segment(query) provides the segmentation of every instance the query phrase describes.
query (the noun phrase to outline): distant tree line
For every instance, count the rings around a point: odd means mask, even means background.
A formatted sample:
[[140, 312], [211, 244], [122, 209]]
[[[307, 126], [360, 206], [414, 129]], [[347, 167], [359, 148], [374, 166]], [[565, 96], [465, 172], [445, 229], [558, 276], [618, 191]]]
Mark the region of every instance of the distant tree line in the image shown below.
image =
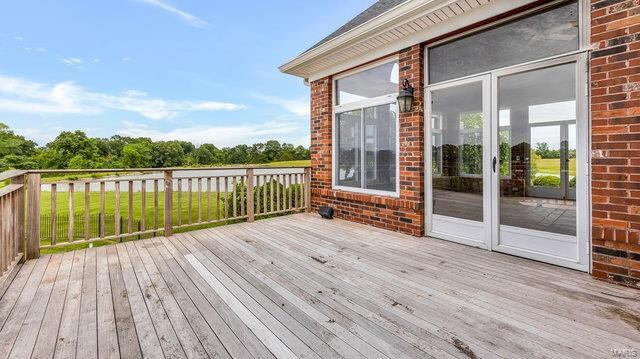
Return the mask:
[[35, 142], [14, 133], [7, 125], [0, 123], [0, 170], [15, 169], [87, 169], [110, 168], [154, 168], [186, 166], [267, 163], [277, 161], [305, 160], [311, 158], [308, 148], [271, 140], [251, 145], [239, 145], [232, 147], [218, 148], [214, 144], [206, 143], [198, 146], [186, 141], [153, 141], [149, 138], [141, 137], [136, 138], [117, 135], [107, 138], [90, 138], [82, 131], [63, 131], [53, 141], [40, 148]]

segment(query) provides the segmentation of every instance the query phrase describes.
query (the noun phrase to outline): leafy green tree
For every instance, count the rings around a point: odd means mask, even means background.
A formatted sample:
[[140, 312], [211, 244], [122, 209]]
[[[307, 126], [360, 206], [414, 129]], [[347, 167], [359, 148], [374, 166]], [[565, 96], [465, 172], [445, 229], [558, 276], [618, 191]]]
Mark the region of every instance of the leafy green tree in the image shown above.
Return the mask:
[[125, 168], [144, 168], [153, 166], [153, 162], [152, 147], [151, 143], [144, 141], [133, 143], [129, 143], [123, 147], [122, 156], [122, 162]]
[[206, 149], [212, 156], [212, 160], [213, 161], [208, 164], [216, 164], [225, 163], [223, 152], [214, 145], [212, 144], [202, 144], [199, 148]]
[[56, 139], [47, 145], [48, 150], [56, 151], [55, 162], [50, 164], [53, 168], [68, 168], [70, 160], [76, 156], [80, 156], [86, 162], [95, 162], [99, 157], [99, 149], [97, 145], [98, 140], [87, 137], [84, 132], [78, 130], [76, 131], [64, 131], [57, 136]]
[[67, 168], [72, 169], [90, 169], [98, 167], [94, 161], [93, 159], [86, 158], [83, 154], [79, 154], [75, 156], [74, 156], [70, 159], [68, 163]]
[[37, 146], [35, 142], [28, 140], [24, 137], [16, 134], [4, 123], [0, 123], [0, 169], [5, 170], [11, 168], [16, 168], [25, 169], [38, 167], [33, 157], [36, 155], [36, 150]]
[[185, 161], [185, 156], [183, 148], [179, 142], [180, 141], [161, 141], [159, 142], [153, 142], [152, 148], [153, 166], [158, 168], [167, 167], [175, 167], [183, 165]]
[[210, 165], [215, 163], [215, 157], [207, 147], [201, 146], [193, 152], [193, 156], [194, 164], [205, 165]]
[[267, 162], [271, 162], [276, 161], [277, 158], [281, 151], [282, 147], [280, 143], [278, 141], [274, 140], [270, 140], [265, 143], [263, 154], [264, 152], [264, 157]]

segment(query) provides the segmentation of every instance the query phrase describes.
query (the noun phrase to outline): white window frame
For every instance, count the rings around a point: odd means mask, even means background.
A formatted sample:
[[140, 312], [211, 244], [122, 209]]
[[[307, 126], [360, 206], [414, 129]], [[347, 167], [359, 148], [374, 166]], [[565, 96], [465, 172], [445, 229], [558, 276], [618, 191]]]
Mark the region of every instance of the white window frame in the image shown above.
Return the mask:
[[[367, 189], [360, 187], [356, 187], [342, 186], [338, 185], [338, 177], [339, 173], [337, 169], [339, 146], [337, 142], [338, 114], [356, 110], [362, 110], [362, 116], [364, 116], [364, 108], [386, 105], [394, 105], [398, 107], [397, 100], [398, 92], [377, 97], [348, 103], [341, 105], [337, 105], [338, 94], [336, 90], [337, 81], [342, 78], [371, 69], [390, 62], [399, 62], [399, 56], [395, 56], [389, 57], [341, 74], [334, 76], [332, 80], [333, 84], [332, 107], [332, 189], [341, 191], [358, 193], [399, 198], [400, 194], [400, 157], [399, 118], [400, 112], [396, 111], [395, 121], [396, 143], [395, 155], [396, 167], [396, 182], [394, 191], [387, 191]], [[365, 161], [366, 152], [364, 146], [361, 150], [361, 186], [364, 186], [366, 174]], [[364, 120], [361, 127], [362, 134], [361, 137], [361, 145], [366, 145]]]

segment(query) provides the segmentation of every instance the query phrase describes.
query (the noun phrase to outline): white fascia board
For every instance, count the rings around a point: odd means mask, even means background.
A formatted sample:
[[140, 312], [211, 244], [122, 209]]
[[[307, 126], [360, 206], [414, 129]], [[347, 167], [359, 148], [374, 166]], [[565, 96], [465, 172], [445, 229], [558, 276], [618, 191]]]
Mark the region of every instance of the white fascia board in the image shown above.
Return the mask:
[[[455, 18], [431, 26], [368, 52], [364, 54], [314, 73], [307, 73], [296, 71], [296, 67], [329, 57], [343, 49], [367, 39], [375, 37], [393, 28], [425, 15], [452, 3], [457, 0], [442, 1], [430, 0], [421, 1], [413, 0], [407, 3], [412, 4], [412, 8], [408, 9], [401, 5], [378, 17], [352, 30], [360, 30], [362, 33], [357, 34], [350, 31], [309, 52], [302, 55], [279, 68], [283, 72], [305, 78], [312, 81], [341, 72], [412, 46], [484, 20], [535, 2], [537, 0], [493, 0], [492, 2], [459, 15]], [[338, 45], [332, 44], [333, 40], [341, 39], [342, 43]], [[364, 29], [364, 25], [371, 25], [369, 29]], [[325, 48], [324, 45], [334, 45], [330, 48]], [[379, 25], [377, 21], [385, 21]], [[375, 20], [376, 26], [372, 25]], [[396, 11], [403, 11], [397, 14]]]
[[279, 71], [298, 76], [295, 72], [295, 68], [319, 57], [349, 46], [363, 37], [371, 37], [371, 32], [376, 30], [380, 31], [383, 28], [391, 28], [396, 26], [400, 20], [399, 19], [415, 12], [417, 8], [422, 8], [426, 7], [430, 8], [434, 7], [436, 3], [452, 2], [457, 0], [409, 0], [348, 31], [300, 55], [279, 67]]

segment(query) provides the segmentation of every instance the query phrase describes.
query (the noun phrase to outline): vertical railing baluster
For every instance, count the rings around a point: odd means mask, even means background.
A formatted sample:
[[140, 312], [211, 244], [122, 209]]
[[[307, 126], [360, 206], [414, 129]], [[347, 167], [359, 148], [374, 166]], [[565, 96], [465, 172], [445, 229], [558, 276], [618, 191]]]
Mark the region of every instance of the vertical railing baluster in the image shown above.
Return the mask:
[[114, 184], [115, 188], [115, 211], [114, 218], [115, 236], [120, 236], [121, 234], [121, 229], [120, 208], [120, 182], [116, 180]]
[[220, 221], [220, 208], [221, 204], [220, 197], [220, 178], [218, 177], [216, 177], [216, 220], [219, 221]]
[[100, 183], [100, 219], [99, 217], [100, 225], [100, 235], [99, 233], [100, 238], [104, 238], [105, 236], [106, 229], [105, 228], [106, 221], [105, 216], [106, 216], [106, 212], [105, 208], [106, 204], [105, 194], [106, 184], [103, 180]]
[[268, 213], [267, 203], [268, 198], [267, 191], [267, 177], [265, 174], [263, 177], [263, 186], [262, 190], [263, 194], [263, 213]]
[[236, 181], [237, 177], [233, 175], [232, 180], [232, 197], [233, 205], [232, 203], [233, 212], [233, 216], [234, 218], [237, 217], [237, 200]]
[[228, 178], [226, 175], [224, 178], [224, 184], [225, 188], [224, 195], [224, 216], [225, 222], [228, 218], [228, 212], [229, 205], [228, 200], [229, 196], [228, 195], [229, 191], [228, 186]]
[[299, 173], [297, 173], [293, 176], [295, 176], [295, 185], [293, 189], [296, 193], [294, 197], [294, 198], [296, 202], [296, 209], [300, 209], [300, 198], [302, 195], [302, 191], [300, 191], [300, 186], [298, 186], [302, 181], [302, 180]]
[[293, 189], [292, 184], [293, 184], [292, 179], [292, 175], [290, 174], [288, 174], [288, 180], [289, 184], [288, 191], [288, 207], [290, 211], [293, 207], [292, 192]]
[[165, 236], [168, 237], [173, 234], [173, 222], [172, 224], [173, 216], [172, 210], [173, 190], [173, 172], [170, 170], [166, 170], [164, 173], [164, 228]]
[[207, 178], [207, 222], [210, 222], [212, 218], [211, 217], [211, 178]]
[[311, 211], [311, 168], [305, 168], [305, 200], [306, 210], [309, 214]]
[[192, 201], [192, 180], [190, 177], [187, 182], [188, 182], [188, 207], [187, 211], [188, 217], [188, 224], [191, 225], [192, 223], [192, 206], [193, 208]]
[[178, 189], [177, 198], [177, 217], [178, 215], [177, 221], [177, 225], [180, 226], [182, 225], [182, 179], [178, 179], [177, 182]]
[[146, 212], [147, 214], [146, 207], [146, 180], [143, 179], [141, 182], [141, 206], [140, 231], [144, 232], [146, 229]]
[[256, 209], [255, 214], [261, 214], [261, 178], [258, 174], [255, 177], [256, 182], [255, 186], [256, 198]]
[[280, 211], [281, 209], [280, 189], [281, 185], [281, 175], [279, 174], [277, 174], [276, 193], [277, 211]]
[[198, 223], [202, 223], [202, 178], [199, 178], [197, 179], [198, 183], [198, 204], [197, 209], [198, 207]]
[[275, 212], [274, 207], [274, 182], [273, 175], [271, 175], [269, 176], [270, 194], [270, 209], [269, 207], [270, 212]]
[[128, 232], [129, 234], [133, 232], [133, 181], [129, 180], [131, 181], [128, 181], [128, 222], [127, 220]]
[[74, 239], [74, 202], [74, 183], [69, 181], [68, 188], [68, 223], [69, 221], [68, 230], [68, 241], [73, 243]]
[[247, 222], [254, 222], [254, 177], [252, 168], [248, 168], [246, 171], [247, 181], [247, 195], [246, 193], [247, 199]]
[[15, 251], [16, 255], [24, 252], [25, 236], [25, 188], [24, 186], [25, 182], [25, 178], [24, 174], [19, 176], [15, 177], [11, 180], [12, 185], [13, 184], [23, 185], [17, 192], [15, 210], [16, 208], [16, 214], [15, 219], [17, 224], [16, 229], [16, 236]]
[[53, 183], [51, 186], [51, 226], [52, 230], [51, 239], [51, 244], [54, 245], [57, 243], [57, 184]]
[[240, 178], [240, 215], [243, 216], [245, 215], [245, 189], [244, 191], [245, 185], [245, 179], [244, 175], [241, 175]]
[[91, 193], [90, 188], [91, 182], [85, 182], [84, 197], [84, 239], [89, 241], [90, 237], [90, 195]]
[[287, 175], [285, 174], [283, 174], [283, 199], [282, 208], [283, 210], [287, 210], [287, 202], [288, 204], [287, 195]]
[[159, 216], [158, 211], [159, 213], [159, 180], [155, 179], [154, 182], [154, 198], [153, 217], [153, 221], [154, 237], [156, 234], [155, 230], [156, 231], [158, 230], [159, 226]]
[[0, 197], [0, 261], [0, 270], [3, 274], [8, 268], [8, 260], [7, 251], [6, 238], [8, 231], [8, 216], [11, 215], [11, 210], [6, 207], [6, 195]]

